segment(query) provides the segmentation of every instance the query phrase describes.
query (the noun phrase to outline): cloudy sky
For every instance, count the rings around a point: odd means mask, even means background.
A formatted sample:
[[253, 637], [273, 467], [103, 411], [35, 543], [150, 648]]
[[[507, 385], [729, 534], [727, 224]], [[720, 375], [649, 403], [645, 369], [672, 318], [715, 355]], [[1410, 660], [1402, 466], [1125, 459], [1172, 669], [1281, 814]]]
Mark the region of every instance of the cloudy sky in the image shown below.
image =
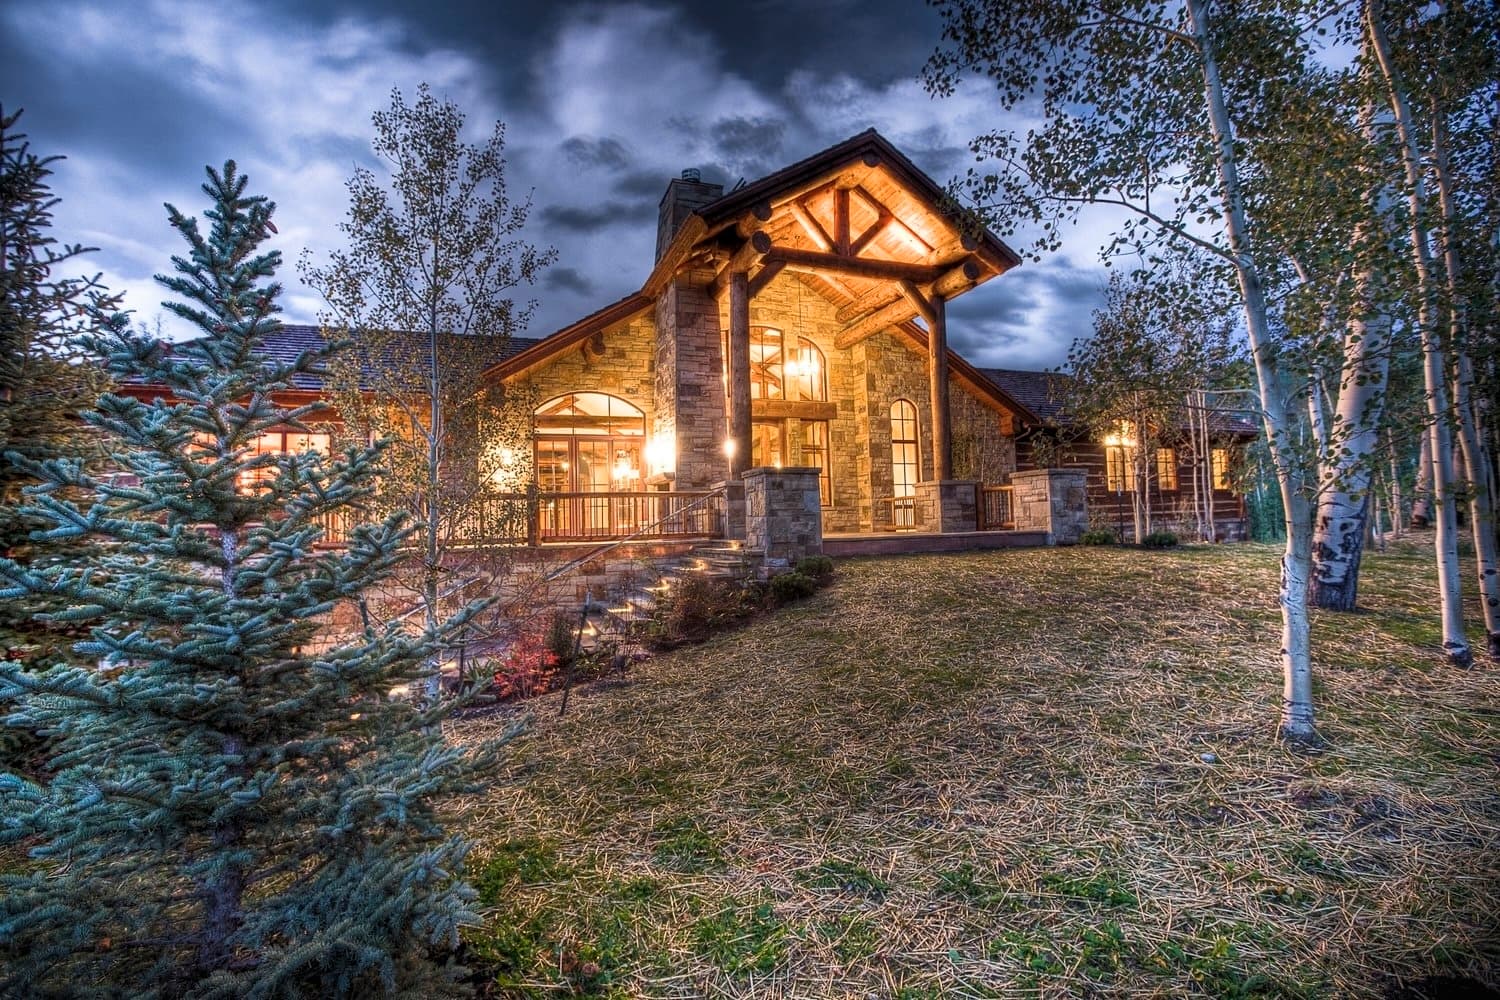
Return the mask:
[[[393, 86], [411, 96], [422, 81], [466, 111], [477, 141], [497, 118], [506, 122], [510, 190], [534, 193], [529, 237], [559, 250], [559, 259], [534, 292], [540, 303], [528, 335], [540, 337], [638, 288], [652, 264], [657, 203], [669, 179], [694, 166], [710, 181], [752, 180], [873, 125], [942, 184], [967, 169], [967, 139], [998, 123], [999, 107], [980, 82], [941, 102], [928, 97], [917, 77], [940, 36], [940, 18], [920, 0], [743, 0], [737, 3], [554, 3], [427, 0], [247, 0], [232, 4], [166, 0], [6, 0], [0, 9], [0, 106], [26, 109], [22, 123], [37, 152], [66, 154], [55, 175], [56, 236], [100, 247], [89, 263], [146, 323], [160, 315], [161, 293], [151, 280], [182, 247], [165, 222], [164, 201], [200, 215], [203, 165], [236, 158], [256, 191], [277, 201], [288, 321], [315, 322], [320, 304], [290, 266], [306, 247], [317, 257], [336, 243], [347, 201], [343, 184], [356, 165], [372, 165], [370, 114], [387, 105]], [[1073, 337], [1087, 334], [1104, 280], [1096, 256], [1109, 220], [1087, 218], [1061, 253], [1031, 262], [957, 300], [950, 309], [950, 343], [980, 365], [1037, 368], [1060, 364]], [[1024, 253], [1025, 234], [1009, 241]]]

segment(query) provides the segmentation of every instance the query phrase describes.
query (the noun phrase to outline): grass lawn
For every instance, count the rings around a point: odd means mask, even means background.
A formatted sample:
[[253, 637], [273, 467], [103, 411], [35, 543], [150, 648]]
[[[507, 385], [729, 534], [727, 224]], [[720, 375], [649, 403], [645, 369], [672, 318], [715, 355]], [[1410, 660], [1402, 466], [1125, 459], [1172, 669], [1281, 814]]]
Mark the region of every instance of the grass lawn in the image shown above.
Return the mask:
[[[1297, 756], [1275, 742], [1278, 705], [1276, 548], [1239, 545], [1163, 551], [1082, 548], [843, 560], [829, 589], [745, 628], [639, 666], [627, 682], [576, 693], [566, 718], [556, 719], [556, 695], [534, 703], [534, 727], [516, 741], [496, 788], [472, 801], [461, 823], [479, 845], [470, 870], [488, 923], [468, 940], [494, 996], [961, 997], [1036, 995], [1386, 996], [1401, 986], [1437, 990], [1442, 976], [1500, 983], [1500, 670], [1489, 664], [1467, 673], [1440, 665], [1431, 554], [1416, 550], [1368, 557], [1358, 615], [1317, 618], [1313, 648], [1324, 753]], [[467, 721], [459, 735], [491, 733], [501, 720]]]

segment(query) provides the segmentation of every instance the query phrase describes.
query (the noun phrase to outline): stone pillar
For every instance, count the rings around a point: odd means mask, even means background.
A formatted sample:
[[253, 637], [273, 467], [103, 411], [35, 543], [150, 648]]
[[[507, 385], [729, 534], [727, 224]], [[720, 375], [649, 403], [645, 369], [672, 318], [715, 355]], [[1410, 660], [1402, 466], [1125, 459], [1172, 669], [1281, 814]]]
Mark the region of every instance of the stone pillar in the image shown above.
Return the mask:
[[971, 532], [978, 530], [978, 482], [970, 480], [943, 480], [917, 483], [916, 487], [917, 509], [917, 527], [920, 531], [942, 533]]
[[818, 467], [790, 467], [780, 468], [756, 467], [746, 471], [743, 476], [745, 495], [746, 548], [763, 552], [765, 570], [772, 573], [791, 567], [801, 558], [822, 553], [822, 525]]
[[713, 271], [704, 269], [686, 273], [669, 284], [656, 303], [655, 379], [653, 432], [675, 443], [675, 489], [686, 491], [704, 490], [726, 477], [727, 461], [723, 448], [727, 427], [726, 400], [722, 382], [724, 369], [719, 306], [706, 292]]
[[724, 489], [724, 521], [722, 526], [724, 537], [728, 539], [744, 539], [746, 535], [746, 484], [742, 481], [725, 481], [714, 484], [714, 489]]
[[1047, 544], [1076, 544], [1088, 527], [1086, 470], [1079, 468], [1020, 471], [1010, 474], [1013, 491], [1013, 508], [1016, 530], [1047, 532]]

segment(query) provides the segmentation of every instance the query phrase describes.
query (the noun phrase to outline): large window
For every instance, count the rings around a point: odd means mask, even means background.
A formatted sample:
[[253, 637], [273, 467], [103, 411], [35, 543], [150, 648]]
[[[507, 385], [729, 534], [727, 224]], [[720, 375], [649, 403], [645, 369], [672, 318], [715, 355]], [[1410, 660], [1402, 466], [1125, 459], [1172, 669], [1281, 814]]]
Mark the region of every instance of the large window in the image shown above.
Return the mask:
[[892, 404], [890, 412], [893, 488], [893, 519], [896, 527], [914, 527], [916, 485], [920, 477], [917, 410], [913, 402], [899, 398]]
[[781, 330], [768, 327], [752, 327], [749, 348], [751, 393], [752, 399], [807, 401], [826, 401], [828, 397], [826, 363], [823, 354], [813, 342], [799, 336], [789, 355], [785, 336]]
[[827, 421], [817, 421], [807, 420], [802, 422], [801, 462], [803, 466], [816, 467], [820, 470], [819, 479], [820, 502], [823, 507], [831, 507], [832, 503], [830, 469], [828, 459], [829, 426]]
[[751, 465], [755, 467], [770, 467], [781, 468], [785, 463], [786, 447], [785, 443], [784, 422], [780, 420], [752, 421], [751, 438]]
[[1129, 487], [1129, 464], [1127, 450], [1124, 445], [1115, 444], [1105, 446], [1106, 472], [1106, 486], [1109, 491], [1118, 493], [1127, 491]]
[[1231, 458], [1230, 451], [1225, 448], [1213, 448], [1211, 456], [1213, 488], [1217, 490], [1228, 490], [1232, 489], [1231, 474]]
[[1178, 490], [1177, 465], [1177, 457], [1173, 448], [1157, 448], [1156, 453], [1156, 467], [1159, 489], [1163, 491], [1174, 491]]
[[535, 413], [536, 442], [535, 451], [538, 488], [545, 493], [631, 492], [642, 489], [645, 418], [643, 411], [624, 400], [598, 392], [580, 392], [557, 397], [542, 404]]
[[[275, 454], [297, 454], [310, 451], [327, 456], [330, 452], [330, 435], [326, 433], [311, 433], [299, 431], [286, 430], [266, 432], [258, 435], [252, 450], [254, 455]], [[237, 489], [242, 493], [249, 493], [262, 488], [278, 475], [278, 468], [274, 465], [267, 465], [252, 469], [243, 470], [238, 474]], [[200, 438], [200, 444], [212, 439]]]

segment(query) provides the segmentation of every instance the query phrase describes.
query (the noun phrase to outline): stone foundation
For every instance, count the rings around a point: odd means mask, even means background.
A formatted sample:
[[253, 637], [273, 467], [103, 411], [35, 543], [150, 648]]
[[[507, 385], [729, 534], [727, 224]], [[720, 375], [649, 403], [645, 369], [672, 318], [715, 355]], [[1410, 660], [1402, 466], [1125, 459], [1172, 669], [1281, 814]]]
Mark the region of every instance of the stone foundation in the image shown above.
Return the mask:
[[1016, 531], [1046, 531], [1049, 544], [1076, 544], [1088, 527], [1086, 470], [1078, 468], [1032, 470], [1012, 473], [1014, 515]]
[[973, 532], [978, 528], [978, 512], [977, 507], [979, 483], [968, 480], [918, 482], [916, 489], [916, 509], [917, 530], [940, 533]]
[[819, 491], [819, 470], [815, 467], [770, 468], [756, 467], [743, 473], [745, 504], [745, 541], [748, 549], [762, 552], [766, 570], [773, 573], [790, 567], [805, 556], [820, 554], [822, 550], [822, 514]]

